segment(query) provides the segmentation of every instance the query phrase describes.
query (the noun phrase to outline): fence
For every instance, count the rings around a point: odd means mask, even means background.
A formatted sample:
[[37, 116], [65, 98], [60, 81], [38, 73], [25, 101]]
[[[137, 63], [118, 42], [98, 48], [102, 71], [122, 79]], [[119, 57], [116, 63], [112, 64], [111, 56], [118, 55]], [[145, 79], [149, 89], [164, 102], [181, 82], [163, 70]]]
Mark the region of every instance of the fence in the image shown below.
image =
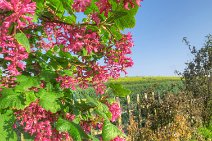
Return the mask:
[[[158, 93], [157, 95], [153, 92], [150, 94], [144, 93], [143, 95], [137, 94], [136, 95], [136, 101], [131, 101], [131, 99], [129, 95], [126, 97], [126, 100], [123, 100], [121, 101], [117, 96], [116, 100], [122, 107], [122, 115], [119, 119], [117, 124], [120, 125], [124, 126], [125, 130], [126, 129], [128, 125], [132, 124], [130, 119], [132, 119], [133, 118], [137, 123], [139, 127], [144, 127], [145, 125], [145, 119], [148, 118], [149, 114], [153, 111], [148, 111], [148, 109], [151, 103], [148, 104], [148, 99], [152, 99], [150, 100], [159, 103], [161, 103], [161, 97]], [[157, 113], [156, 108], [154, 112], [155, 114]], [[125, 103], [122, 101], [126, 101], [126, 103]], [[142, 103], [142, 101], [147, 103]], [[125, 105], [126, 104], [126, 106], [122, 106]], [[145, 110], [145, 114], [144, 112]]]

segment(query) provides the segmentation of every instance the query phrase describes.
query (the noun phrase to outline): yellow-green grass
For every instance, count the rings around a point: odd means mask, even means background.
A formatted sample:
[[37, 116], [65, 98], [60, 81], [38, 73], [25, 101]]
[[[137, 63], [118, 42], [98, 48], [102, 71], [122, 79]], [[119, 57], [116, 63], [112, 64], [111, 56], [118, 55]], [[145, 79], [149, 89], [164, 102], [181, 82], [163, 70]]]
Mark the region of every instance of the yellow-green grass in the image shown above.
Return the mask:
[[180, 81], [181, 79], [180, 77], [170, 76], [145, 76], [141, 77], [135, 76], [137, 77], [122, 77], [118, 79], [114, 80], [115, 79], [111, 79], [110, 82], [121, 82], [119, 83], [128, 82], [151, 82], [166, 81]]

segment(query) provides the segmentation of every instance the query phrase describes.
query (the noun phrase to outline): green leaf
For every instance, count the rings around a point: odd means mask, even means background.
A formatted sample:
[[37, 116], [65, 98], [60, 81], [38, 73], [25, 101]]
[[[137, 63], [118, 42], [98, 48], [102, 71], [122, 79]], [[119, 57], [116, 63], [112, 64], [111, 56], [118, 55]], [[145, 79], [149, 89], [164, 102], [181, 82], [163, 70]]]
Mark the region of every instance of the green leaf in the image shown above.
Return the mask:
[[73, 122], [70, 123], [78, 130], [78, 131], [82, 139], [89, 139], [89, 137], [81, 127], [82, 126], [78, 126], [80, 125]]
[[40, 80], [44, 80], [48, 82], [53, 81], [55, 81], [56, 76], [57, 76], [55, 72], [47, 70], [43, 71], [42, 71], [39, 77], [40, 77]]
[[103, 118], [107, 121], [111, 121], [110, 120], [108, 120], [112, 118], [112, 114], [111, 113], [106, 105], [100, 102], [98, 102], [98, 106], [96, 107], [94, 111], [97, 113], [95, 114], [97, 114]]
[[84, 93], [77, 91], [79, 92], [75, 92], [73, 95], [73, 98], [75, 102], [75, 106], [81, 110], [85, 110], [84, 111], [89, 109], [92, 108], [96, 107], [98, 104], [98, 100], [90, 96], [86, 93], [85, 95]]
[[24, 107], [24, 98], [22, 94], [14, 92], [12, 89], [3, 89], [1, 92], [2, 96], [0, 98], [0, 109], [11, 108], [19, 109], [23, 109]]
[[13, 115], [12, 111], [7, 111], [6, 113], [2, 114], [0, 114], [0, 137], [1, 141], [15, 141], [19, 140], [17, 139], [17, 135], [13, 129], [12, 126], [14, 123], [15, 119]]
[[[116, 25], [120, 30], [124, 30], [126, 28], [132, 28], [134, 27], [136, 22], [135, 17], [136, 14], [138, 10], [138, 6], [136, 6], [133, 8], [132, 8], [129, 10], [124, 9], [122, 6], [119, 6], [119, 8], [117, 8], [117, 10], [113, 12], [113, 16], [115, 16], [111, 18], [110, 21], [111, 23], [111, 19], [115, 21], [114, 22]], [[118, 18], [116, 17], [121, 16]]]
[[41, 12], [43, 10], [45, 2], [44, 1], [46, 0], [35, 0], [36, 4], [36, 10], [40, 10], [38, 11]]
[[68, 131], [74, 140], [75, 141], [82, 141], [82, 139], [86, 139], [90, 138], [88, 136], [83, 130], [80, 126], [72, 122], [65, 120], [61, 118], [60, 117], [56, 123], [56, 129], [59, 131], [64, 132]]
[[18, 43], [24, 47], [29, 54], [30, 52], [30, 46], [29, 41], [25, 34], [23, 33], [18, 33], [15, 35], [15, 39], [19, 42]]
[[34, 15], [32, 22], [37, 23], [38, 21], [38, 16], [39, 15], [35, 14]]
[[87, 135], [91, 138], [92, 141], [99, 141], [99, 139], [91, 135]]
[[35, 91], [28, 91], [30, 92], [26, 92], [25, 95], [26, 99], [25, 104], [26, 106], [30, 105], [30, 103], [34, 102], [37, 98], [34, 92]]
[[94, 12], [95, 11], [99, 11], [99, 10], [95, 2], [98, 0], [92, 0], [90, 6], [88, 6], [84, 12], [84, 14], [89, 15], [89, 14]]
[[38, 79], [35, 78], [30, 76], [21, 75], [17, 76], [17, 80], [15, 81], [19, 83], [15, 88], [15, 92], [22, 92], [29, 91], [29, 88], [34, 87], [39, 87], [40, 85], [40, 81], [39, 83]]
[[72, 24], [76, 22], [76, 18], [75, 15], [69, 15], [71, 16], [63, 17], [62, 16], [62, 21], [66, 22], [64, 23]]
[[114, 95], [120, 97], [125, 97], [131, 93], [131, 91], [130, 90], [123, 87], [123, 85], [116, 83], [118, 84], [112, 83], [110, 83], [109, 86], [111, 88]]
[[112, 13], [113, 15], [109, 17], [106, 21], [106, 23], [110, 23], [114, 21], [114, 20], [118, 20], [118, 19], [123, 17], [127, 15], [127, 12], [125, 11], [115, 11]]
[[[0, 76], [2, 76], [2, 70], [0, 68]], [[1, 59], [0, 61], [1, 63]]]
[[88, 55], [88, 51], [84, 48], [82, 50], [82, 54], [83, 56], [87, 56]]
[[56, 123], [56, 128], [58, 131], [65, 132], [69, 131], [71, 129], [70, 122], [61, 118], [60, 117]]
[[65, 8], [70, 15], [74, 14], [73, 11], [73, 10], [70, 5], [74, 4], [73, 3], [73, 0], [64, 0], [66, 1], [62, 0], [61, 1], [62, 3], [64, 8]]
[[64, 15], [65, 11], [65, 10], [61, 1], [59, 0], [47, 0], [46, 3], [46, 5], [50, 8], [55, 11], [55, 15], [56, 15], [60, 18]]
[[73, 71], [71, 70], [63, 70], [59, 73], [63, 76], [65, 76], [65, 75], [69, 76], [73, 76]]
[[102, 131], [102, 135], [103, 141], [110, 141], [117, 137], [118, 136], [124, 136], [124, 137], [126, 136], [122, 133], [123, 132], [119, 130], [116, 126], [111, 123], [107, 121], [105, 121], [103, 127]]
[[37, 96], [40, 98], [39, 105], [40, 105], [45, 109], [48, 111], [52, 111], [50, 112], [55, 113], [59, 110], [60, 110], [60, 106], [58, 102], [57, 101], [59, 97], [60, 96], [53, 92], [48, 92], [43, 89], [42, 89], [38, 92]]
[[24, 139], [24, 141], [34, 141], [34, 137], [29, 134], [25, 132], [23, 133]]

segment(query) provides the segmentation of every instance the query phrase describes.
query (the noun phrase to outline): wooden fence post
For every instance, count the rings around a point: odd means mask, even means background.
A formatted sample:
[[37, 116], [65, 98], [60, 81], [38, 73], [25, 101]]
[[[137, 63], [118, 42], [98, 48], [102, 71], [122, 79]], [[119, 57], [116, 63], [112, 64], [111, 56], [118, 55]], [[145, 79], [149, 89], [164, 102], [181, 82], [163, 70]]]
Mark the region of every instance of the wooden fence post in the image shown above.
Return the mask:
[[[131, 116], [131, 110], [130, 101], [130, 97], [131, 96], [127, 95], [127, 111], [129, 118], [129, 122], [130, 122]], [[131, 124], [132, 123], [130, 123], [130, 124]]]
[[140, 101], [141, 103], [140, 99], [140, 95], [138, 93], [137, 96], [137, 104], [138, 118], [138, 127], [140, 127], [142, 122], [141, 111], [141, 105]]

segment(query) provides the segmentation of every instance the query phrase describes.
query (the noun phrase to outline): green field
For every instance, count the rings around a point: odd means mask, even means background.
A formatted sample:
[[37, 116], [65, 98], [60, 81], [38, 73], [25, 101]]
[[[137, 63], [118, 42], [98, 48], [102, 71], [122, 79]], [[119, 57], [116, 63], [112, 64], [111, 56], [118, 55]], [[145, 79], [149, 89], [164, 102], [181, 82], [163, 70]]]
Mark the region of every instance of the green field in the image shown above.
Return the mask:
[[182, 79], [180, 77], [168, 76], [145, 76], [143, 77], [139, 76], [141, 77], [135, 76], [137, 77], [120, 77], [120, 78], [115, 80], [113, 79], [109, 80], [112, 82], [123, 82], [121, 83], [128, 82], [132, 82], [130, 83], [135, 82], [151, 82], [155, 81], [153, 82], [168, 81], [178, 81]]
[[127, 88], [131, 90], [132, 94], [140, 94], [154, 91], [155, 93], [162, 94], [162, 95], [168, 92], [175, 93], [177, 93], [183, 89], [183, 82], [182, 82], [180, 77], [175, 77], [157, 76], [154, 76], [150, 77], [123, 77], [115, 80], [113, 79], [110, 80], [109, 83], [118, 83], [122, 84], [125, 88]]

